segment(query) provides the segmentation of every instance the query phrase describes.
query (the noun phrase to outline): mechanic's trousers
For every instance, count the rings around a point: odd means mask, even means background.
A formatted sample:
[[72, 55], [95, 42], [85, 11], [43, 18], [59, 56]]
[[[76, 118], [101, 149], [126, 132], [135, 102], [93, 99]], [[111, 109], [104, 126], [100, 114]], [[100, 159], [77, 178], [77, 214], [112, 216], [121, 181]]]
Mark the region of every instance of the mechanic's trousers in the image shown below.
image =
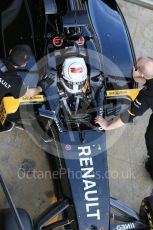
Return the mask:
[[7, 120], [3, 126], [0, 122], [0, 132], [1, 132], [7, 131], [12, 128], [13, 124], [12, 122], [8, 121]]
[[148, 153], [150, 159], [150, 163], [152, 166], [153, 168], [153, 113], [150, 118], [148, 126], [146, 132], [145, 137], [146, 145]]

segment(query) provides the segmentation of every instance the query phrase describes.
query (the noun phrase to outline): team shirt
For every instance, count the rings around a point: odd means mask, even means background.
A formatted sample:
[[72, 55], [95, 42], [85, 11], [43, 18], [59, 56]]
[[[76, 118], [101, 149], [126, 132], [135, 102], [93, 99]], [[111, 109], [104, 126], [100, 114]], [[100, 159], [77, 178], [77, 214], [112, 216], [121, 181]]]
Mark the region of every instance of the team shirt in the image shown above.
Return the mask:
[[26, 91], [26, 89], [23, 84], [23, 82], [20, 76], [18, 76], [16, 71], [14, 67], [9, 63], [8, 62], [4, 62], [4, 65], [1, 65], [0, 68], [0, 101], [5, 96], [13, 96], [15, 98], [19, 98], [19, 97], [24, 95]]
[[151, 80], [147, 80], [147, 82], [143, 89], [140, 91], [136, 99], [131, 104], [131, 105], [128, 110], [121, 114], [120, 117], [123, 123], [127, 123], [133, 121], [133, 119], [137, 116], [141, 116], [144, 112], [150, 108], [151, 108], [153, 112], [153, 79], [149, 79]]

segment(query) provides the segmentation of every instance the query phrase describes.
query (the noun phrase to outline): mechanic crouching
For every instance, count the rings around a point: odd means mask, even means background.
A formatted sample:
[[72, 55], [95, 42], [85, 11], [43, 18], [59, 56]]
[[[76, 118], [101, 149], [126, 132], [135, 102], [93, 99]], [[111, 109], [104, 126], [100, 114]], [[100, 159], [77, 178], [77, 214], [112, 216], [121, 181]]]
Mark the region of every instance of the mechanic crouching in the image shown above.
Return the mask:
[[[101, 117], [97, 117], [95, 120], [95, 123], [100, 125], [104, 130], [111, 130], [117, 128], [118, 128], [129, 122], [133, 121], [133, 119], [137, 116], [141, 116], [144, 112], [150, 108], [153, 110], [153, 58], [147, 57], [141, 57], [137, 60], [135, 68], [134, 66], [133, 69], [133, 76], [134, 80], [138, 82], [145, 83], [144, 87], [142, 89], [139, 93], [137, 97], [131, 105], [129, 109], [122, 114], [120, 116], [117, 120], [110, 123], [105, 120], [105, 119]], [[148, 155], [148, 159], [145, 163], [145, 167], [148, 172], [153, 180], [153, 113], [152, 113], [150, 117], [149, 123], [146, 131], [145, 138]]]
[[[26, 88], [23, 82], [21, 77], [17, 74], [17, 68], [20, 67], [26, 67], [27, 64], [32, 54], [31, 52], [31, 48], [27, 45], [21, 44], [23, 45], [18, 45], [14, 47], [14, 48], [10, 50], [9, 56], [7, 60], [1, 60], [0, 58], [0, 102], [4, 96], [13, 96], [14, 98], [18, 98], [22, 96], [28, 99], [34, 96], [39, 94], [43, 91], [53, 82], [47, 77], [39, 82], [37, 87], [35, 88]], [[4, 126], [0, 123], [0, 132], [9, 131], [14, 127], [13, 123], [7, 120]]]

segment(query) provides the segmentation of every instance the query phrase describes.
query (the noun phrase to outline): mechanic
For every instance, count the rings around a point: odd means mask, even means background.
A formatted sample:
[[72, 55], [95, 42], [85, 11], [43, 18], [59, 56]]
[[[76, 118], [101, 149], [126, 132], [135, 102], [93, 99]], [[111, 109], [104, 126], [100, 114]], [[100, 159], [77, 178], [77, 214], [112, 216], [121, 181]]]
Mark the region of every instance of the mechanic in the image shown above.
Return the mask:
[[[147, 57], [141, 57], [137, 60], [135, 68], [134, 66], [133, 69], [133, 76], [134, 80], [138, 82], [145, 83], [144, 87], [142, 89], [139, 93], [137, 97], [128, 109], [128, 110], [121, 114], [119, 118], [117, 120], [113, 121], [110, 123], [103, 118], [101, 117], [96, 117], [95, 119], [95, 123], [100, 125], [104, 130], [111, 130], [117, 128], [118, 128], [129, 122], [133, 121], [133, 119], [137, 116], [141, 116], [144, 112], [150, 108], [153, 110], [153, 58]], [[148, 158], [145, 163], [145, 167], [148, 172], [153, 180], [153, 113], [152, 113], [150, 117], [149, 123], [146, 132], [145, 137], [146, 145], [148, 153]]]
[[[23, 96], [28, 99], [40, 93], [48, 87], [52, 81], [50, 83], [50, 79], [47, 77], [39, 82], [37, 87], [35, 88], [26, 88], [23, 83], [22, 79], [17, 73], [17, 68], [20, 67], [25, 67], [31, 56], [31, 49], [28, 45], [22, 44], [23, 45], [18, 45], [14, 47], [14, 48], [10, 50], [8, 59], [6, 60], [1, 60], [0, 58], [0, 102], [4, 96], [12, 95], [15, 99], [16, 98]], [[7, 121], [6, 121], [4, 127], [1, 123], [0, 126], [0, 132], [6, 131], [10, 131], [14, 126], [13, 122]]]

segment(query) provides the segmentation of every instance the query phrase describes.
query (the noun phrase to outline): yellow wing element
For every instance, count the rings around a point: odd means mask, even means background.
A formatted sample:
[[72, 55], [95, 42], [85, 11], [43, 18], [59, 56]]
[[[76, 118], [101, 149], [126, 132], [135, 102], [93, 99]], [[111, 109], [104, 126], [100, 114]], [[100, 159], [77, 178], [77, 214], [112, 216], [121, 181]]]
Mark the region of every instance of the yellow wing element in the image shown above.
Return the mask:
[[[59, 215], [56, 216], [47, 223], [46, 226], [47, 226], [56, 222], [59, 220]], [[56, 196], [52, 196], [51, 200], [51, 204], [55, 204], [57, 201], [57, 197]]]
[[35, 96], [29, 99], [23, 98], [25, 97], [21, 97], [17, 99], [16, 99], [13, 97], [12, 96], [6, 97], [3, 98], [0, 105], [0, 123], [3, 124], [4, 124], [6, 119], [8, 115], [16, 112], [21, 104], [29, 104], [34, 103], [41, 102], [45, 101], [45, 99], [43, 95], [39, 95]]
[[[0, 107], [0, 123], [3, 124], [4, 124], [8, 115], [16, 112], [21, 104], [27, 104], [40, 102], [44, 102], [45, 100], [44, 96], [42, 95], [38, 95], [31, 98], [32, 99], [27, 99], [23, 97], [16, 99], [13, 97], [12, 96], [8, 97], [4, 97], [1, 102]], [[122, 90], [110, 90], [106, 91], [106, 96], [109, 97], [124, 96], [128, 96], [130, 97], [132, 101], [136, 98], [138, 94], [141, 89], [126, 89]], [[89, 85], [88, 81], [87, 81], [84, 88], [84, 92], [86, 91], [89, 86]]]
[[136, 89], [131, 89], [117, 90], [110, 90], [106, 91], [106, 96], [109, 97], [124, 96], [129, 96], [133, 102], [139, 93], [141, 89], [139, 88]]

